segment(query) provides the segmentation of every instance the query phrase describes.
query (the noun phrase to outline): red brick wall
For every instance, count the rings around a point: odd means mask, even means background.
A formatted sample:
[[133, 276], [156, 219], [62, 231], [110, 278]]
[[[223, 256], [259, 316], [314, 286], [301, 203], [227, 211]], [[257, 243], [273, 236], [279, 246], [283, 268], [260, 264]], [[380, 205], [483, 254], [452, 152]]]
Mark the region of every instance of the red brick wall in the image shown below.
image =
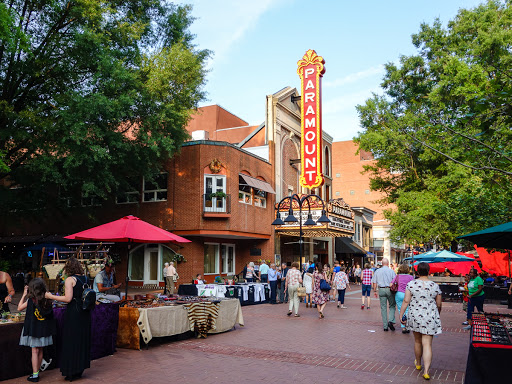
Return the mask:
[[[379, 192], [370, 190], [370, 179], [368, 173], [361, 173], [364, 165], [371, 165], [373, 160], [371, 154], [367, 153], [356, 154], [358, 147], [353, 141], [333, 142], [332, 165], [332, 175], [333, 179], [332, 198], [343, 198], [350, 206], [364, 206], [377, 212], [373, 222], [384, 219], [383, 210], [392, 206], [382, 206], [376, 202], [384, 196]], [[335, 192], [340, 192], [338, 197]], [[338, 173], [340, 177], [336, 177]]]

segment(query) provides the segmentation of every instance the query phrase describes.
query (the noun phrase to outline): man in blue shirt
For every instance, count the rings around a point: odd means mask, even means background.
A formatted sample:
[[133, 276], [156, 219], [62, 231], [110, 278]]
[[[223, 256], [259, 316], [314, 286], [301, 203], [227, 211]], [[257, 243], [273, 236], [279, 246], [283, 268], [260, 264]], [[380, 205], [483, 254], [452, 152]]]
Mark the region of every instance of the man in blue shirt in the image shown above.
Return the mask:
[[260, 266], [259, 269], [259, 275], [261, 283], [267, 283], [268, 281], [268, 275], [269, 267], [266, 263], [265, 261], [262, 261]]
[[272, 304], [276, 304], [277, 286], [278, 273], [275, 267], [275, 263], [272, 263], [268, 271], [268, 281], [270, 285], [270, 303]]
[[121, 300], [119, 296], [112, 293], [117, 291], [121, 287], [121, 283], [115, 285], [113, 282], [114, 275], [111, 262], [107, 262], [105, 265], [103, 270], [95, 277], [93, 285], [93, 289], [97, 294], [97, 298], [103, 298], [112, 301], [116, 302]]

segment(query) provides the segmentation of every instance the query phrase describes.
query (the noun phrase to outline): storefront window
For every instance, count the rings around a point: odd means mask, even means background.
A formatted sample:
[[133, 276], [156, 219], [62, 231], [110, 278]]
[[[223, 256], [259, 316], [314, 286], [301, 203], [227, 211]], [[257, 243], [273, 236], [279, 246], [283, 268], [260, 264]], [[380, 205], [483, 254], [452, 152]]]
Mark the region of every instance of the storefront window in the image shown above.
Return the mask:
[[212, 274], [219, 273], [219, 244], [205, 243], [204, 246], [204, 274]]
[[144, 280], [144, 258], [145, 248], [146, 247], [142, 246], [130, 253], [130, 264], [129, 268], [130, 272], [130, 280]]

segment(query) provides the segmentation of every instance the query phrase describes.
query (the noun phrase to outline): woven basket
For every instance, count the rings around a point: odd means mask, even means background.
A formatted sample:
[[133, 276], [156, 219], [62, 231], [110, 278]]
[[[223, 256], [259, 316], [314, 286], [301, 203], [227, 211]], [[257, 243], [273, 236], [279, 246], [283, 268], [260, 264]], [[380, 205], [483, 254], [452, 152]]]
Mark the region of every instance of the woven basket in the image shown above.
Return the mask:
[[50, 280], [55, 280], [57, 277], [59, 273], [64, 267], [65, 264], [61, 263], [56, 263], [54, 264], [48, 264], [43, 267], [45, 270]]
[[103, 268], [103, 264], [89, 264], [88, 266], [87, 264], [87, 269], [91, 278], [95, 278], [98, 273], [101, 272], [102, 268]]
[[298, 287], [297, 292], [297, 296], [300, 297], [305, 297], [306, 295], [306, 288], [304, 287]]

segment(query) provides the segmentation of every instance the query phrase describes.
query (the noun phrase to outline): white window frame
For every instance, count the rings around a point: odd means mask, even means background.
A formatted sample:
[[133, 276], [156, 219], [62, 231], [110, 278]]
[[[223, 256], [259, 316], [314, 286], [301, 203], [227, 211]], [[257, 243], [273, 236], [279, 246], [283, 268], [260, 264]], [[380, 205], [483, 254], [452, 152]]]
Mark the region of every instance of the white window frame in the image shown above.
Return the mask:
[[[252, 205], [252, 195], [249, 193], [244, 191], [240, 191], [239, 189], [239, 195], [238, 199], [239, 203], [250, 205]], [[240, 199], [240, 195], [243, 195], [242, 200]], [[246, 201], [247, 199], [248, 197], [248, 202]]]
[[[230, 275], [234, 275], [236, 270], [236, 264], [235, 266], [236, 258], [236, 251], [235, 244], [225, 243], [224, 243], [220, 245], [220, 255], [222, 255], [223, 249], [226, 251], [224, 262], [222, 266], [222, 274]], [[233, 257], [232, 270], [228, 272], [228, 251], [227, 253], [228, 248], [232, 248], [233, 250]], [[222, 256], [220, 259], [222, 260]]]
[[[257, 207], [262, 208], [266, 208], [266, 203], [267, 199], [265, 195], [265, 197], [261, 196], [256, 193], [255, 192], [254, 201], [254, 206]], [[255, 202], [260, 201], [262, 202], [262, 204], [258, 204]]]
[[[212, 272], [208, 273], [204, 272], [204, 265], [203, 268], [203, 274], [206, 275], [210, 275], [221, 274], [219, 273], [220, 265], [220, 243], [206, 242], [205, 241], [204, 245], [212, 245], [217, 246], [216, 250], [215, 261], [215, 272]], [[203, 264], [204, 262], [204, 252], [203, 254]]]
[[[96, 201], [100, 198], [97, 197], [99, 196], [93, 195], [87, 197], [82, 194], [81, 195], [80, 202], [80, 206], [85, 207], [96, 207], [101, 206], [101, 201]], [[86, 203], [85, 204], [84, 199], [90, 199], [90, 203]]]
[[[145, 178], [143, 178], [143, 182], [142, 187], [143, 191], [142, 192], [142, 202], [147, 203], [156, 202], [167, 201], [167, 197], [164, 199], [157, 199], [157, 193], [160, 192], [164, 192], [168, 193], [168, 185], [166, 185], [166, 189], [159, 189], [145, 190]], [[145, 196], [146, 193], [150, 193], [153, 192], [154, 199], [152, 200], [147, 200], [146, 201]], [[166, 172], [161, 172], [160, 175], [164, 174], [167, 175], [167, 183], [168, 183], [168, 173]]]
[[[217, 212], [221, 213], [227, 211], [227, 197], [211, 197], [207, 195], [218, 192], [224, 192], [227, 196], [226, 187], [227, 181], [225, 175], [204, 174], [204, 182], [203, 191], [205, 198], [203, 202], [203, 210], [206, 212]], [[211, 192], [207, 192], [207, 181], [208, 177], [212, 179], [212, 185]], [[217, 180], [222, 180], [222, 186], [220, 189], [217, 185]], [[211, 208], [206, 205], [206, 201], [211, 201]], [[223, 203], [221, 207], [218, 207], [219, 203]]]

